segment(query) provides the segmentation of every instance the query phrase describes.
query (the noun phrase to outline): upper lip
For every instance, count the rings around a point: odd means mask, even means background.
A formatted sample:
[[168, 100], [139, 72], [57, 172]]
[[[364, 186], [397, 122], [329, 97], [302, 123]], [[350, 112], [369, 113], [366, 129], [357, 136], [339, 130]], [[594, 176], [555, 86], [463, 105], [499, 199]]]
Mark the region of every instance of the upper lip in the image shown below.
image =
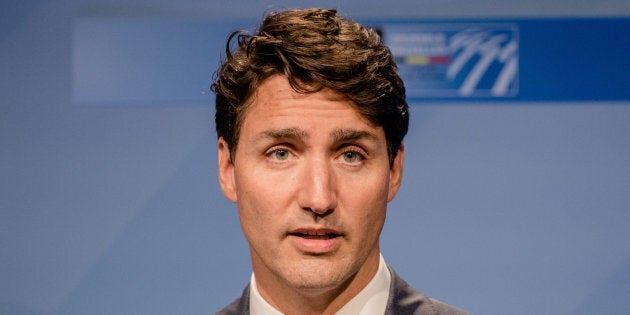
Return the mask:
[[340, 236], [343, 234], [337, 230], [329, 228], [319, 227], [302, 227], [290, 231], [288, 234], [290, 235], [303, 236], [322, 236], [335, 237]]

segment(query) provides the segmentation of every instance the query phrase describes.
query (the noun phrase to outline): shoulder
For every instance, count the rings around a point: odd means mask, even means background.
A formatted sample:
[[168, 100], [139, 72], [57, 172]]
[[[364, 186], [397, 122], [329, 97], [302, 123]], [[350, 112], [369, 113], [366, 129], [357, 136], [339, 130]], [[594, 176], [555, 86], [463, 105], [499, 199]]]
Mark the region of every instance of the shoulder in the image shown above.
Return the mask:
[[244, 290], [241, 296], [234, 301], [223, 309], [213, 315], [236, 315], [249, 314], [249, 284]]
[[468, 313], [438, 300], [430, 298], [414, 289], [401, 278], [390, 268], [392, 279], [388, 304], [386, 311], [387, 315], [405, 314], [422, 315], [467, 315]]

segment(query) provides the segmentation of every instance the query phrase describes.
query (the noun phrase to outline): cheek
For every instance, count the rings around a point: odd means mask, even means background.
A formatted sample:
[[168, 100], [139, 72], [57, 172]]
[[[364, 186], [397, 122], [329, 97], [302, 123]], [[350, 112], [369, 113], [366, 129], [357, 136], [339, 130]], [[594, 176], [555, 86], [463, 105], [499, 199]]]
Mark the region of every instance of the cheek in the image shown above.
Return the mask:
[[357, 181], [352, 183], [347, 187], [344, 200], [345, 208], [354, 210], [349, 212], [350, 219], [356, 221], [355, 226], [365, 230], [371, 230], [379, 228], [384, 222], [386, 212], [388, 189], [388, 184], [387, 177], [382, 176], [378, 177], [373, 177], [370, 179], [362, 178]]
[[280, 222], [279, 218], [290, 206], [291, 192], [286, 188], [291, 186], [281, 183], [281, 179], [258, 172], [254, 170], [245, 171], [237, 174], [236, 191], [238, 198], [238, 206], [239, 216], [244, 233], [252, 235], [256, 233], [270, 232], [274, 228], [274, 224]]
[[389, 191], [389, 181], [388, 172], [380, 171], [380, 172], [368, 174], [354, 178], [345, 184], [347, 190], [353, 192], [348, 196], [356, 203], [376, 204], [382, 205], [386, 204]]
[[259, 171], [255, 169], [249, 169], [237, 175], [237, 180], [236, 187], [239, 204], [243, 204], [252, 210], [267, 213], [276, 209], [282, 209], [290, 199], [293, 193], [291, 187], [296, 187], [295, 182], [291, 182], [290, 177], [285, 174]]
[[263, 198], [265, 195], [263, 195], [248, 193], [239, 195], [238, 211], [241, 227], [244, 235], [251, 245], [264, 244], [268, 238], [274, 235], [274, 228], [273, 224], [278, 222], [274, 218], [273, 210], [269, 208]]

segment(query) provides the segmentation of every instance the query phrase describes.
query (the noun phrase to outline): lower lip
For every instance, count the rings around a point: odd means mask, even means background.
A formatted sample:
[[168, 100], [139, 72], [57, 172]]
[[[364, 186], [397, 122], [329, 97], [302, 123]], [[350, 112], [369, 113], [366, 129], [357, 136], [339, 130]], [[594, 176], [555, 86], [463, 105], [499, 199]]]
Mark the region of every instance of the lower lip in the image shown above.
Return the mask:
[[319, 255], [331, 253], [337, 250], [341, 244], [341, 238], [337, 237], [326, 239], [320, 239], [306, 238], [298, 236], [293, 235], [289, 235], [289, 237], [294, 246], [300, 251], [306, 254], [310, 254]]

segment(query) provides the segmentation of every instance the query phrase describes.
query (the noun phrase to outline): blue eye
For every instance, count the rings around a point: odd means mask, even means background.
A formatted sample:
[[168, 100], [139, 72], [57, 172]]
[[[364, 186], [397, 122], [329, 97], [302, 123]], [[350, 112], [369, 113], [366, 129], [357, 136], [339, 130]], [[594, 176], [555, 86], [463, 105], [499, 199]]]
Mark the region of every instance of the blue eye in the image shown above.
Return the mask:
[[346, 151], [348, 152], [344, 152], [342, 155], [344, 162], [351, 163], [355, 163], [360, 162], [363, 158], [359, 153], [352, 151]]
[[274, 150], [270, 155], [271, 158], [282, 161], [288, 159], [290, 154], [289, 151], [280, 149], [276, 150]]

